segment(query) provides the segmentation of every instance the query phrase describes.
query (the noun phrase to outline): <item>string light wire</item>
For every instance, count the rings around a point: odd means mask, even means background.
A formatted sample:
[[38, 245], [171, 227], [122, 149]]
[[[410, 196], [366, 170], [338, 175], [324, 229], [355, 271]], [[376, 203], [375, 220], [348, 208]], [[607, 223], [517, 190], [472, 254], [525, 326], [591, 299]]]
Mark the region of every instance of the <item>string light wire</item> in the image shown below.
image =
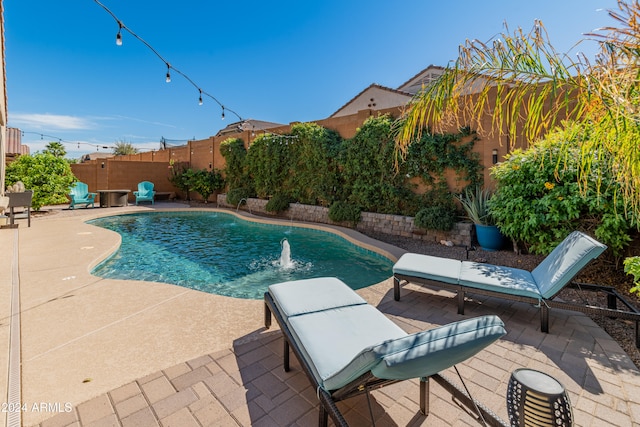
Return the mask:
[[167, 66], [166, 81], [168, 84], [171, 80], [170, 72], [172, 71], [185, 79], [199, 91], [199, 104], [202, 105], [202, 95], [206, 96], [214, 100], [220, 107], [222, 111], [221, 117], [224, 121], [225, 115], [225, 110], [237, 116], [240, 121], [244, 121], [238, 113], [222, 104], [215, 96], [205, 91], [189, 77], [184, 73], [170, 64], [155, 48], [129, 28], [107, 7], [98, 0], [94, 0], [94, 2], [104, 9], [115, 20], [118, 25], [118, 32], [116, 36], [116, 44], [120, 46], [122, 43], [122, 30], [124, 30], [146, 46], [150, 50]]
[[22, 137], [27, 134], [39, 135], [42, 141], [45, 137], [51, 140], [57, 140], [51, 142], [59, 142], [65, 144], [71, 144], [80, 146], [81, 145], [85, 145], [95, 147], [98, 151], [100, 148], [105, 149], [112, 149], [116, 148], [112, 146], [107, 146], [99, 144], [93, 144], [85, 142], [75, 141], [70, 141], [54, 136], [38, 132], [28, 131], [21, 130]]
[[[81, 145], [93, 147], [98, 151], [101, 149], [108, 150], [114, 150], [116, 147], [112, 145], [108, 145], [96, 144], [86, 142], [74, 141], [69, 141], [59, 137], [45, 134], [40, 132], [28, 131], [20, 130], [23, 137], [26, 134], [40, 135], [41, 140], [48, 139], [52, 142], [59, 142], [65, 144], [77, 145], [79, 150], [80, 146]], [[154, 151], [157, 149], [151, 148], [136, 148], [137, 152], [150, 151]], [[161, 145], [166, 140], [162, 136], [160, 143]], [[191, 140], [189, 139], [185, 140], [176, 140], [174, 141], [185, 142]]]

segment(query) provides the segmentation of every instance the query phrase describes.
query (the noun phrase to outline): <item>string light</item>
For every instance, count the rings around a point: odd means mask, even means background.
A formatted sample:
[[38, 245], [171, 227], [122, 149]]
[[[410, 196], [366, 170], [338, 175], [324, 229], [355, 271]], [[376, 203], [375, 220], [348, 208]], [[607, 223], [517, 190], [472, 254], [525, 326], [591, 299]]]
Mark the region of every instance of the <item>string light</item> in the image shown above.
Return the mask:
[[[80, 145], [94, 147], [97, 152], [101, 149], [106, 150], [113, 150], [117, 147], [111, 146], [103, 145], [77, 141], [69, 141], [55, 136], [49, 135], [39, 132], [28, 131], [20, 130], [23, 137], [27, 134], [39, 135], [42, 141], [45, 137], [50, 140], [56, 140], [61, 143], [64, 144], [76, 145], [79, 150], [82, 146]], [[154, 151], [154, 148], [137, 148], [138, 152], [147, 151], [147, 150]], [[178, 141], [184, 141], [180, 140]], [[185, 141], [189, 140], [184, 140]]]
[[118, 22], [119, 28], [118, 32], [116, 36], [116, 45], [118, 46], [122, 46], [122, 33], [121, 35], [122, 28], [122, 24], [119, 20]]
[[126, 31], [152, 51], [159, 59], [165, 63], [167, 67], [166, 82], [168, 83], [171, 81], [170, 70], [182, 76], [199, 91], [199, 105], [202, 105], [202, 95], [206, 96], [214, 100], [222, 109], [222, 118], [224, 121], [226, 110], [237, 116], [240, 121], [243, 121], [242, 117], [235, 111], [225, 107], [218, 99], [211, 94], [205, 91], [190, 78], [185, 74], [171, 65], [162, 55], [147, 42], [139, 36], [118, 19], [118, 17], [108, 8], [98, 0], [94, 0], [94, 2], [104, 9], [107, 13], [111, 15], [118, 25], [118, 32], [116, 36], [116, 44], [121, 47], [122, 43], [122, 30]]

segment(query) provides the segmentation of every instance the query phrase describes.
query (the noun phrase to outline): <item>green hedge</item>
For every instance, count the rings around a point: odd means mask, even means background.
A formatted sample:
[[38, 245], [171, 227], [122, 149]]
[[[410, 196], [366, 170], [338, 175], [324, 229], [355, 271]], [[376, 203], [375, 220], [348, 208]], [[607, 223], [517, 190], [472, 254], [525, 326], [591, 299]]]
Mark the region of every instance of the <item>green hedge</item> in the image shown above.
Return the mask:
[[[461, 183], [475, 185], [482, 182], [482, 169], [477, 155], [471, 151], [476, 140], [475, 135], [467, 129], [455, 134], [425, 136], [412, 147], [406, 159], [398, 159], [394, 141], [394, 120], [387, 115], [367, 119], [352, 139], [342, 139], [337, 132], [312, 123], [294, 124], [288, 134], [278, 135], [266, 133], [257, 136], [247, 151], [241, 139], [228, 139], [221, 144], [221, 153], [226, 159], [225, 174], [229, 195], [241, 187], [244, 197], [255, 196], [265, 199], [281, 198], [291, 202], [325, 206], [333, 206], [335, 202], [344, 202], [358, 212], [364, 211], [414, 216], [420, 209], [430, 206], [433, 200], [415, 193], [414, 177], [428, 188], [438, 188], [445, 180], [445, 175], [453, 170]], [[353, 215], [348, 215], [348, 221], [353, 221]]]

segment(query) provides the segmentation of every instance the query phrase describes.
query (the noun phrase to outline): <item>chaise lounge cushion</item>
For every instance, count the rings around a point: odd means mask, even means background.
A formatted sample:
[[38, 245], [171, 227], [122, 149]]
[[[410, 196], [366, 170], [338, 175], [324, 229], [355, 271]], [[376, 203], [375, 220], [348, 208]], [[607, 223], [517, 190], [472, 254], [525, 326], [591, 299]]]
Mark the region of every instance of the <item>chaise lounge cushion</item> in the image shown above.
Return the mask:
[[409, 253], [403, 254], [393, 268], [394, 275], [403, 275], [456, 285], [498, 293], [539, 299], [551, 299], [570, 282], [577, 273], [606, 249], [605, 245], [583, 233], [575, 231], [569, 235], [531, 272], [520, 269], [475, 262], [453, 260], [445, 258]]
[[471, 288], [482, 289], [491, 291], [540, 299], [541, 296], [532, 274], [528, 271], [520, 269], [481, 263], [465, 261], [461, 263], [460, 279], [459, 283], [463, 286]]
[[458, 284], [459, 277], [461, 266], [461, 261], [457, 260], [413, 253], [404, 253], [393, 267], [394, 274], [401, 274], [452, 284]]
[[305, 359], [309, 361], [318, 384], [326, 390], [335, 390], [347, 384], [370, 370], [375, 361], [367, 355], [359, 356], [363, 349], [378, 345], [386, 340], [405, 337], [408, 335], [373, 306], [366, 304], [316, 312], [306, 315], [293, 317], [288, 320], [292, 334], [304, 355]]
[[389, 341], [364, 351], [363, 354], [370, 352], [382, 359], [371, 370], [376, 377], [386, 379], [396, 379], [401, 380], [422, 377], [428, 377], [467, 359], [505, 334], [503, 322], [496, 316], [491, 315], [473, 318], [441, 326], [437, 328], [409, 335], [405, 337]]
[[533, 277], [543, 298], [548, 299], [552, 298], [567, 284], [591, 261], [596, 258], [606, 250], [607, 246], [601, 243], [587, 235], [580, 232], [574, 231], [557, 246], [532, 272]]
[[269, 292], [272, 296], [282, 315], [286, 318], [293, 316], [344, 306], [366, 304], [366, 301], [337, 278], [333, 277], [323, 277], [285, 282], [269, 286]]
[[318, 384], [327, 391], [336, 390], [350, 383], [370, 371], [378, 378], [395, 380], [429, 376], [470, 357], [504, 334], [504, 326], [497, 316], [486, 316], [455, 323], [431, 330], [409, 335], [374, 307], [369, 304], [340, 280], [335, 278], [316, 278], [275, 284], [269, 287], [269, 292]]

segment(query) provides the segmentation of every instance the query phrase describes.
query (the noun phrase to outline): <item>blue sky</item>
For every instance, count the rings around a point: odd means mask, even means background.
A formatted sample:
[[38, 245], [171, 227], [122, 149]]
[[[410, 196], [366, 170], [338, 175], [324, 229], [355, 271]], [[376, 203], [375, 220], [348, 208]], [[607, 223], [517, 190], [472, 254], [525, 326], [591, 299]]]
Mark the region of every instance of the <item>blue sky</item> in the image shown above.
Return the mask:
[[[616, 7], [616, 0], [537, 0], [443, 1], [409, 0], [390, 3], [376, 0], [265, 1], [221, 2], [211, 0], [153, 1], [143, 0], [100, 0], [130, 29], [147, 42], [174, 67], [243, 118], [285, 123], [324, 119], [373, 82], [395, 88], [431, 64], [444, 66], [456, 58], [459, 45], [470, 39], [485, 41], [504, 30], [505, 21], [512, 30], [519, 26], [528, 31], [536, 19], [542, 20], [557, 51], [595, 55], [598, 44], [588, 40], [574, 47], [591, 30], [614, 23], [606, 11]], [[117, 21], [93, 0], [4, 0], [8, 125], [24, 130], [23, 142], [34, 152], [42, 149], [47, 142], [62, 140], [71, 158], [113, 146], [117, 141], [129, 142], [141, 150], [158, 149], [161, 138], [178, 141], [207, 138], [238, 118], [227, 110], [222, 121], [220, 106], [205, 95], [203, 105], [198, 105], [199, 90], [173, 71], [171, 83], [165, 83], [166, 65], [148, 48], [125, 31], [122, 46], [116, 46], [115, 39], [118, 28]]]

